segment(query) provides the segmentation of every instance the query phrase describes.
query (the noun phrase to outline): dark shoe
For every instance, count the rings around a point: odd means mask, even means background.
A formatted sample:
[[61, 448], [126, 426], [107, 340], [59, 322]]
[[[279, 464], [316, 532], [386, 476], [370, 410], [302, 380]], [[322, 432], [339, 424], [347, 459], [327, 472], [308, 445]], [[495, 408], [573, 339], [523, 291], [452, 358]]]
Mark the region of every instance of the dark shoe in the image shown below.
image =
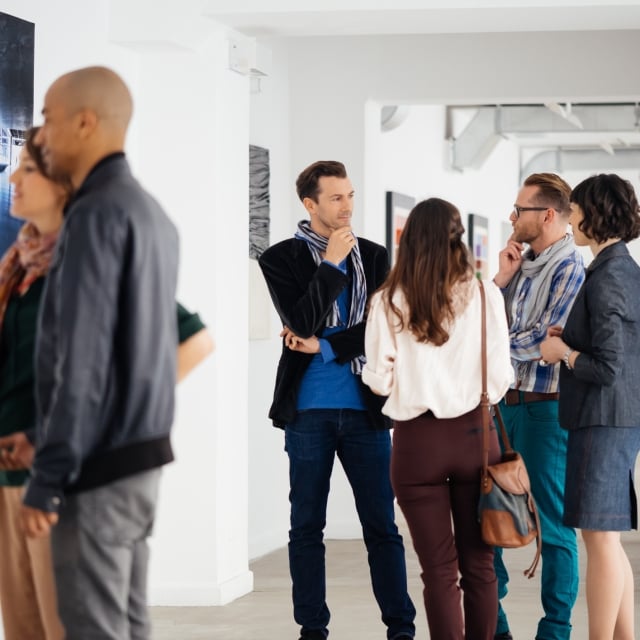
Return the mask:
[[402, 634], [404, 635], [397, 636], [393, 639], [396, 640], [414, 640], [414, 637], [406, 634]]
[[327, 636], [323, 632], [319, 631], [309, 630], [311, 631], [307, 631], [301, 632], [300, 640], [326, 640]]
[[494, 636], [494, 640], [513, 640], [513, 637], [509, 630], [505, 632], [501, 633]]

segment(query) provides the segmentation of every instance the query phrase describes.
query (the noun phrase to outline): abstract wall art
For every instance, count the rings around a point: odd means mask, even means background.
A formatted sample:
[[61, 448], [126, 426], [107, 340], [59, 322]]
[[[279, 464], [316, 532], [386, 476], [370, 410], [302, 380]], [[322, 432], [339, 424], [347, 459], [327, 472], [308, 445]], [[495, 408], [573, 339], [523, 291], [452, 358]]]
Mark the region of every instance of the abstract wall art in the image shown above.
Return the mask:
[[250, 258], [257, 260], [262, 253], [269, 245], [270, 198], [269, 191], [270, 170], [268, 149], [258, 146], [250, 145], [249, 150], [249, 252]]

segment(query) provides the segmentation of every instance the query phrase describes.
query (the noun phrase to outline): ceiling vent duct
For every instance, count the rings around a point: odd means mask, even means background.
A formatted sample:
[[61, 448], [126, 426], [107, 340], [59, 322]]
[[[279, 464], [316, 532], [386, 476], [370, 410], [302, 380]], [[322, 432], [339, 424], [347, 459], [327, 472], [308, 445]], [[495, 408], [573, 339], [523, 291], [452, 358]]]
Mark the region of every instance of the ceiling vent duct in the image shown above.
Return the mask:
[[[522, 147], [583, 147], [575, 152], [592, 153], [594, 149], [613, 149], [613, 145], [640, 145], [639, 107], [637, 103], [611, 103], [607, 104], [572, 104], [570, 111], [564, 108], [564, 114], [543, 105], [494, 105], [475, 107], [473, 116], [458, 136], [450, 138], [451, 150], [451, 168], [461, 171], [470, 168], [480, 168], [502, 138], [510, 139]], [[456, 112], [469, 111], [470, 107], [456, 107], [448, 106], [447, 118], [450, 123]], [[576, 122], [583, 126], [578, 129]]]
[[529, 174], [550, 171], [560, 173], [571, 171], [587, 171], [593, 173], [603, 171], [640, 170], [640, 148], [616, 148], [613, 155], [602, 149], [587, 150], [573, 149], [559, 149], [543, 151], [533, 156], [522, 166], [520, 174], [521, 181]]

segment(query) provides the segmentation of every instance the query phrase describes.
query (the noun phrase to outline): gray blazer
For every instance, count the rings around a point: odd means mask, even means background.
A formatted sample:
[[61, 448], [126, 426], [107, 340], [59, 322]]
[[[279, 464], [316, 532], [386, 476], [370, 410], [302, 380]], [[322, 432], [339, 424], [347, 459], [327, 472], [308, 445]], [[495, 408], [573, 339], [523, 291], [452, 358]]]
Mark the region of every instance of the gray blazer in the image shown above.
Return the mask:
[[589, 426], [618, 426], [625, 427], [640, 426], [640, 267], [630, 255], [624, 242], [619, 242], [602, 250], [587, 268], [585, 281], [576, 298], [563, 332], [563, 339], [571, 347], [579, 352], [573, 371], [562, 366], [560, 376], [559, 418], [561, 426], [568, 430]]

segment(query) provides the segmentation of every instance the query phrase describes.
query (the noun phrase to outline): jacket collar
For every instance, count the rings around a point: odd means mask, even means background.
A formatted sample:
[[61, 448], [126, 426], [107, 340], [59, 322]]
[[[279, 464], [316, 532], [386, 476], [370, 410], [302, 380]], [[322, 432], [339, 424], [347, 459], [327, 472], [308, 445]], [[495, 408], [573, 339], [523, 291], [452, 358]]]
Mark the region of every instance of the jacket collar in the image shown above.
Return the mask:
[[625, 256], [629, 256], [629, 252], [625, 242], [621, 240], [605, 248], [597, 254], [587, 268], [587, 272], [592, 272], [601, 266], [607, 261], [613, 258]]
[[99, 184], [104, 178], [115, 173], [120, 173], [123, 171], [129, 172], [129, 167], [124, 152], [116, 152], [106, 156], [97, 162], [88, 174], [83, 182], [70, 199], [64, 210], [65, 216], [75, 201], [87, 191], [91, 189], [95, 184]]

